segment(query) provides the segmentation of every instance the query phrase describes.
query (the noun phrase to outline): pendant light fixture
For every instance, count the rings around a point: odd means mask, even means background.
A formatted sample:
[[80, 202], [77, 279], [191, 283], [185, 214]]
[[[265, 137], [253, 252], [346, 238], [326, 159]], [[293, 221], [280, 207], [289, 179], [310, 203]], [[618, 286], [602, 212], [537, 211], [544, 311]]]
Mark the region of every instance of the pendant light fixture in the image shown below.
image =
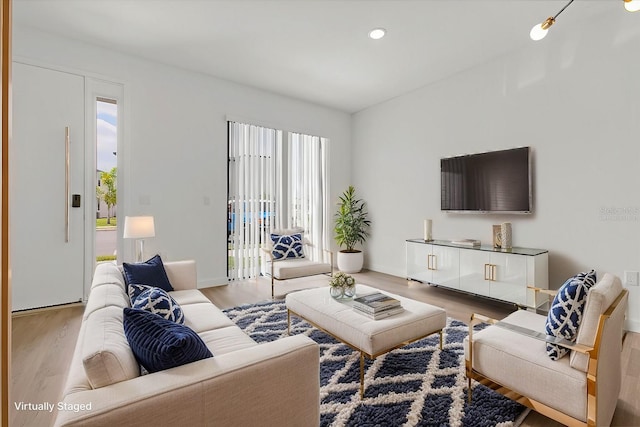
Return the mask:
[[[530, 32], [530, 36], [532, 40], [537, 41], [543, 39], [546, 35], [550, 27], [554, 24], [556, 19], [574, 0], [570, 0], [555, 16], [547, 18], [546, 20], [541, 23], [536, 25], [532, 28]], [[640, 1], [640, 0], [636, 0], [636, 1]]]
[[[530, 34], [530, 38], [535, 41], [541, 40], [545, 37], [547, 33], [549, 28], [554, 24], [556, 19], [574, 0], [570, 0], [555, 16], [547, 18], [546, 20], [541, 23], [536, 25], [531, 29]], [[624, 6], [625, 9], [630, 12], [635, 12], [640, 11], [640, 0], [623, 0]]]

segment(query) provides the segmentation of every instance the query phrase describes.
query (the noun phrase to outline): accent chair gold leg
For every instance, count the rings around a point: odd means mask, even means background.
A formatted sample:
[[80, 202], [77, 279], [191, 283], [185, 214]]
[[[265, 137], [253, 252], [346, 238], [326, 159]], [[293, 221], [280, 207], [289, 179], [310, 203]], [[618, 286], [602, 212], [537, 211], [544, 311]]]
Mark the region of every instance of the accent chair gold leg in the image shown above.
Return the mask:
[[467, 392], [468, 398], [468, 404], [470, 405], [472, 401], [471, 384], [471, 377], [468, 377], [468, 388]]
[[363, 399], [364, 395], [364, 357], [365, 357], [363, 352], [361, 352], [360, 357], [360, 396], [361, 400]]
[[443, 332], [441, 329], [439, 332], [440, 344], [439, 342], [440, 350], [443, 350]]

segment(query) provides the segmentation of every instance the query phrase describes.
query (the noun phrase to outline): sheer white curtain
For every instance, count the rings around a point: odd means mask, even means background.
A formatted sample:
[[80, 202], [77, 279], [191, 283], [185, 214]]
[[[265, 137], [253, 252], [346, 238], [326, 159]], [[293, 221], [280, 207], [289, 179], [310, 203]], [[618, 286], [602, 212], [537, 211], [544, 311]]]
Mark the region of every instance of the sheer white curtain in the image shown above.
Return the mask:
[[287, 215], [289, 228], [300, 227], [305, 230], [305, 237], [311, 241], [312, 245], [307, 254], [313, 260], [323, 260], [324, 248], [329, 248], [329, 235], [328, 228], [329, 224], [328, 203], [328, 168], [327, 161], [328, 139], [320, 137], [295, 133], [288, 133], [288, 189], [287, 193], [289, 210]]
[[252, 278], [258, 276], [260, 271], [260, 245], [268, 239], [272, 221], [276, 212], [277, 191], [282, 185], [277, 178], [280, 165], [278, 159], [282, 144], [282, 131], [229, 121], [228, 125], [229, 139], [228, 186], [228, 240], [229, 264], [228, 273], [231, 280]]

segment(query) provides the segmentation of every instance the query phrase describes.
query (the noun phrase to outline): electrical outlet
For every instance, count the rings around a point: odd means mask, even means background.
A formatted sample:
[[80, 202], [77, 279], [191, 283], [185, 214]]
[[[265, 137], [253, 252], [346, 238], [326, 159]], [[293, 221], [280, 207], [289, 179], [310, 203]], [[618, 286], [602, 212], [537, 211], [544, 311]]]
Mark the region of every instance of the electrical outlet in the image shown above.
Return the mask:
[[636, 271], [625, 271], [624, 274], [624, 282], [625, 286], [639, 286], [640, 277], [640, 272]]

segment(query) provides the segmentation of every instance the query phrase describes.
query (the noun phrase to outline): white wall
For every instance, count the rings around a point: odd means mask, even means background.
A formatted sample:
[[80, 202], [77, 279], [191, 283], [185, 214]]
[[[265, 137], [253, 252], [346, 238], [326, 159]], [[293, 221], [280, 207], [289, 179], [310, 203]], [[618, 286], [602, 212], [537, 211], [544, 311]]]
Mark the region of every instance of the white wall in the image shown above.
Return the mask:
[[[15, 27], [14, 32], [14, 57], [91, 75], [97, 75], [125, 85], [124, 144], [125, 168], [119, 170], [119, 184], [124, 184], [124, 200], [118, 200], [119, 216], [148, 214], [155, 217], [156, 237], [146, 241], [145, 253], [160, 252], [165, 260], [193, 259], [197, 260], [199, 287], [226, 283], [227, 129], [225, 117], [245, 118], [256, 123], [330, 138], [331, 197], [333, 201], [349, 183], [350, 145], [350, 116], [345, 113], [192, 72], [126, 55], [80, 42], [44, 34], [31, 29]], [[125, 245], [125, 260], [133, 258], [131, 245]]]
[[[491, 243], [491, 225], [507, 221], [513, 223], [513, 245], [548, 249], [550, 254], [550, 286], [557, 289], [569, 275], [590, 268], [623, 276], [625, 270], [640, 270], [640, 52], [640, 27], [637, 15], [626, 13], [620, 8], [620, 12], [603, 17], [596, 23], [585, 23], [583, 32], [564, 35], [554, 28], [542, 42], [528, 44], [527, 48], [353, 115], [352, 130], [354, 181], [360, 196], [367, 201], [373, 224], [367, 247], [366, 263], [370, 269], [405, 277], [405, 239], [422, 237], [423, 218], [433, 218], [433, 234], [435, 239], [474, 238]], [[445, 214], [440, 211], [440, 157], [508, 148], [531, 145], [534, 153], [534, 215], [495, 215]], [[637, 287], [631, 290], [630, 319], [640, 327], [640, 294]], [[628, 210], [631, 214], [602, 215], [609, 209]]]

